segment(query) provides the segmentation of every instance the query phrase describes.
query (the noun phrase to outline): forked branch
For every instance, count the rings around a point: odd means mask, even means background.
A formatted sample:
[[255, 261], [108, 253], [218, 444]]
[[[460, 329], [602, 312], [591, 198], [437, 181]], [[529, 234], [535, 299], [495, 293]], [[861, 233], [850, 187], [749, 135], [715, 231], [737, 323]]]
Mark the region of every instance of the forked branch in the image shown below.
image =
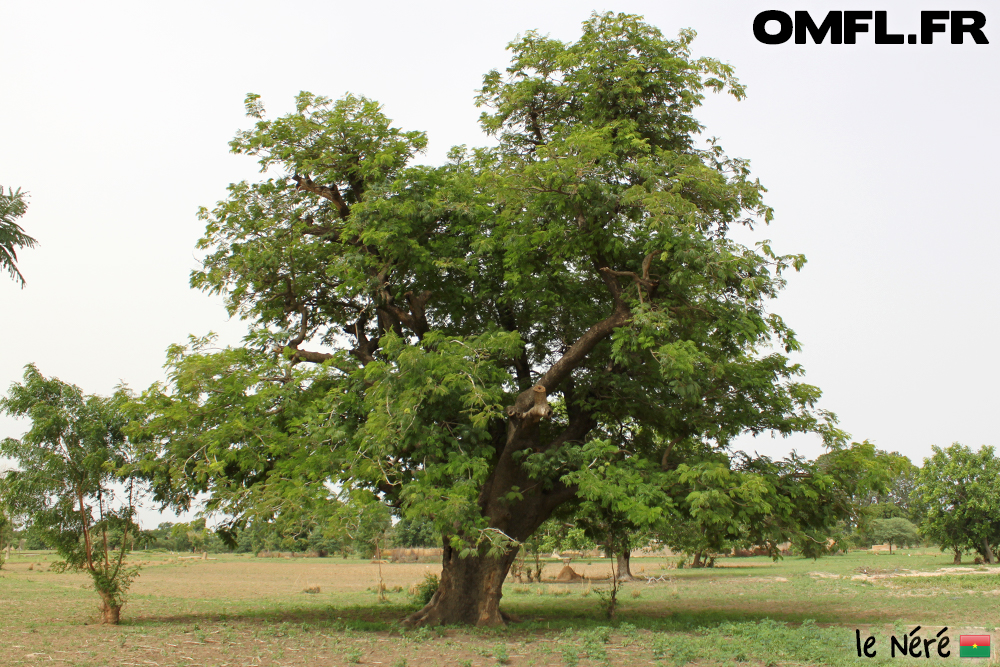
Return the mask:
[[291, 177], [295, 182], [298, 190], [303, 190], [320, 196], [332, 202], [336, 208], [339, 216], [346, 219], [350, 211], [348, 204], [345, 202], [336, 184], [330, 185], [323, 185], [315, 183], [309, 176], [302, 176], [296, 174]]

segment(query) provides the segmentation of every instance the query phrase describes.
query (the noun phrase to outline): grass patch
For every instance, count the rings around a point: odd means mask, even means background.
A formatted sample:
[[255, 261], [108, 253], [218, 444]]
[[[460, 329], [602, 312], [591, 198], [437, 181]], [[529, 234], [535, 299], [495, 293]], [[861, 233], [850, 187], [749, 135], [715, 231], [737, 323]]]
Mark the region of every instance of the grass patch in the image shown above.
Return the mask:
[[[719, 559], [716, 569], [669, 570], [672, 559], [632, 558], [639, 581], [624, 584], [617, 620], [611, 624], [600, 615], [597, 596], [583, 593], [606, 590], [609, 561], [599, 559], [572, 565], [592, 580], [586, 583], [507, 584], [502, 608], [522, 620], [505, 628], [423, 628], [404, 631], [399, 622], [420, 604], [409, 591], [440, 573], [440, 566], [423, 564], [382, 564], [388, 602], [378, 603], [370, 590], [376, 581], [376, 566], [367, 561], [335, 559], [257, 559], [251, 556], [221, 555], [215, 560], [181, 561], [171, 554], [141, 554], [145, 565], [119, 627], [95, 625], [97, 598], [82, 576], [49, 572], [44, 554], [12, 558], [0, 573], [0, 599], [19, 613], [8, 615], [0, 630], [0, 645], [5, 646], [5, 665], [26, 665], [51, 660], [74, 666], [113, 664], [252, 664], [267, 667], [327, 664], [444, 665], [558, 665], [593, 667], [604, 665], [857, 665], [853, 629], [878, 635], [879, 656], [864, 664], [882, 664], [889, 645], [887, 635], [917, 626], [949, 626], [955, 650], [963, 627], [982, 634], [983, 619], [995, 619], [1000, 576], [969, 567], [967, 575], [944, 571], [952, 567], [950, 555], [917, 550], [887, 556], [854, 553], [814, 561], [790, 558], [775, 563], [765, 558]], [[874, 581], [859, 580], [859, 568], [891, 575]], [[910, 570], [946, 573], [936, 577], [891, 576]], [[563, 564], [553, 560], [543, 575], [552, 579]], [[663, 576], [665, 580], [647, 585], [642, 576]]]

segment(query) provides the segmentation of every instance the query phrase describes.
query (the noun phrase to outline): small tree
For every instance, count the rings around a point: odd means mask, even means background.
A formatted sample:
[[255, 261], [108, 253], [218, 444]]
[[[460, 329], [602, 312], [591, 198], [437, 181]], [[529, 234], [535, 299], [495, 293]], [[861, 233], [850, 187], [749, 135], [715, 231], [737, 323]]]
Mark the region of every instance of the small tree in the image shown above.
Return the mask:
[[922, 516], [920, 529], [923, 534], [940, 545], [943, 550], [954, 550], [956, 562], [960, 560], [962, 550], [971, 549], [978, 551], [989, 564], [996, 561], [994, 550], [1000, 543], [1000, 486], [997, 482], [1000, 477], [1000, 459], [996, 458], [992, 447], [983, 446], [978, 452], [956, 443], [945, 449], [934, 446], [932, 457], [925, 459], [914, 495], [917, 500], [917, 510]]
[[33, 364], [25, 370], [24, 384], [13, 383], [6, 397], [0, 400], [0, 413], [31, 419], [31, 428], [19, 439], [7, 438], [0, 442], [0, 454], [16, 460], [20, 469], [6, 472], [3, 483], [7, 504], [15, 521], [30, 525], [64, 560], [53, 568], [88, 571], [101, 598], [102, 622], [117, 624], [130, 586], [140, 568], [126, 564], [126, 554], [139, 530], [134, 520], [139, 491], [134, 473], [131, 445], [123, 430], [126, 423], [124, 407], [131, 397], [123, 387], [109, 398], [84, 394], [79, 387], [43, 376]]
[[154, 529], [146, 530], [137, 538], [144, 549], [156, 549], [173, 550], [173, 546], [171, 538], [172, 529], [174, 525], [172, 522], [162, 522]]
[[380, 502], [373, 496], [364, 492], [357, 492], [348, 497], [344, 503], [338, 507], [340, 516], [335, 518], [341, 530], [353, 540], [355, 551], [362, 557], [371, 557], [378, 566], [376, 592], [379, 603], [387, 601], [381, 565], [387, 540], [392, 528], [389, 508]]
[[878, 541], [889, 544], [891, 554], [893, 545], [910, 545], [918, 543], [920, 539], [915, 526], [907, 519], [896, 517], [884, 519], [876, 519], [872, 521], [871, 534]]
[[193, 553], [207, 551], [207, 544], [212, 534], [206, 529], [206, 521], [203, 517], [187, 523], [179, 523], [171, 526], [169, 532], [170, 543], [174, 551], [189, 551]]
[[36, 244], [35, 239], [27, 235], [15, 220], [23, 216], [27, 209], [26, 194], [19, 189], [15, 190], [8, 188], [7, 195], [0, 185], [0, 269], [5, 269], [13, 280], [23, 287], [25, 280], [16, 265], [17, 256], [15, 248], [32, 247]]
[[341, 516], [334, 520], [340, 522], [340, 527], [353, 541], [355, 553], [362, 558], [382, 559], [384, 550], [391, 531], [391, 518], [389, 508], [372, 498], [365, 498], [363, 493], [358, 493], [340, 508]]
[[[652, 466], [619, 466], [612, 455], [610, 462], [602, 466], [594, 473], [581, 478], [580, 488], [583, 499], [576, 508], [575, 519], [578, 526], [583, 529], [586, 536], [602, 547], [608, 556], [615, 559], [613, 575], [617, 580], [633, 580], [630, 565], [631, 550], [649, 543], [651, 535], [670, 511], [671, 503], [662, 486], [651, 481], [662, 474]], [[613, 615], [616, 589], [613, 585], [608, 616]]]

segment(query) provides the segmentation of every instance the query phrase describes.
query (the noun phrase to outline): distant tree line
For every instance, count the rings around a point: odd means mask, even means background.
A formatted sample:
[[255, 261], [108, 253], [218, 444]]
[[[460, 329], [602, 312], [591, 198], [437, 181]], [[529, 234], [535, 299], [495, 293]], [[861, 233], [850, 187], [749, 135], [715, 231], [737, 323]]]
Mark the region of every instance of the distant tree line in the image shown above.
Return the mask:
[[[906, 457], [897, 453], [881, 454], [888, 477], [883, 488], [859, 494], [853, 500], [857, 511], [849, 519], [840, 521], [827, 535], [828, 549], [866, 548], [876, 544], [889, 544], [891, 548], [903, 546], [932, 545], [953, 553], [955, 564], [961, 563], [963, 553], [974, 553], [980, 561], [992, 564], [997, 562], [997, 550], [1000, 546], [1000, 460], [996, 457], [993, 447], [983, 445], [977, 452], [956, 442], [947, 448], [934, 446], [932, 456], [924, 459], [922, 467], [917, 467]], [[799, 553], [811, 555], [810, 546], [799, 539], [795, 544]]]
[[407, 519], [398, 520], [393, 524], [387, 513], [383, 522], [374, 523], [356, 536], [350, 536], [335, 528], [312, 527], [304, 530], [290, 530], [280, 522], [260, 521], [252, 523], [238, 533], [234, 544], [227, 543], [217, 532], [206, 527], [206, 520], [202, 518], [184, 523], [162, 522], [155, 529], [143, 531], [141, 542], [143, 549], [180, 552], [237, 553], [258, 553], [264, 551], [311, 553], [321, 556], [333, 556], [370, 558], [377, 549], [408, 548], [432, 548], [441, 546], [441, 537], [435, 534], [432, 522]]

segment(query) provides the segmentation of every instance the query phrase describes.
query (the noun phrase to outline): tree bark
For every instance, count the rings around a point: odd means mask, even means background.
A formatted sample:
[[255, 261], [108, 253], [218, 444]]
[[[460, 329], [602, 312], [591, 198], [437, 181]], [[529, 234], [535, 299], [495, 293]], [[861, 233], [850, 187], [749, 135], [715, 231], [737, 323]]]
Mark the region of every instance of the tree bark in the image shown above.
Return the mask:
[[691, 568], [698, 568], [702, 567], [701, 559], [702, 557], [702, 552], [698, 551], [695, 555], [692, 564]]
[[632, 581], [634, 578], [630, 569], [630, 552], [625, 552], [617, 554], [617, 565], [618, 579], [621, 581]]
[[[546, 490], [540, 481], [529, 476], [515, 456], [516, 451], [538, 448], [539, 444], [538, 422], [550, 414], [544, 386], [537, 385], [520, 394], [515, 404], [507, 409], [509, 419], [503, 446], [492, 473], [483, 486], [478, 500], [481, 512], [488, 520], [489, 528], [518, 542], [524, 542], [551, 514], [553, 510], [576, 492], [558, 483]], [[438, 591], [424, 608], [408, 617], [403, 623], [409, 626], [468, 624], [483, 626], [503, 625], [506, 619], [499, 609], [503, 583], [519, 549], [515, 546], [499, 556], [487, 556], [488, 545], [483, 545], [474, 553], [462, 558], [446, 537], [444, 542], [443, 569]], [[519, 498], [511, 498], [507, 495], [514, 488], [518, 489]], [[496, 433], [497, 440], [504, 437]]]
[[996, 559], [992, 550], [986, 537], [983, 537], [982, 542], [982, 548], [984, 557], [987, 563], [992, 564], [996, 564]]
[[115, 625], [119, 624], [120, 620], [121, 605], [115, 605], [109, 595], [101, 594], [102, 601], [100, 607], [102, 623]]
[[954, 553], [953, 564], [957, 565], [961, 564], [962, 554], [960, 550], [956, 549], [955, 548]]
[[499, 608], [504, 581], [517, 553], [516, 548], [499, 557], [491, 557], [482, 553], [461, 558], [458, 551], [445, 541], [443, 558], [443, 569], [439, 587], [427, 605], [407, 618], [403, 624], [409, 627], [432, 625], [454, 625], [499, 626], [505, 624], [506, 618]]

